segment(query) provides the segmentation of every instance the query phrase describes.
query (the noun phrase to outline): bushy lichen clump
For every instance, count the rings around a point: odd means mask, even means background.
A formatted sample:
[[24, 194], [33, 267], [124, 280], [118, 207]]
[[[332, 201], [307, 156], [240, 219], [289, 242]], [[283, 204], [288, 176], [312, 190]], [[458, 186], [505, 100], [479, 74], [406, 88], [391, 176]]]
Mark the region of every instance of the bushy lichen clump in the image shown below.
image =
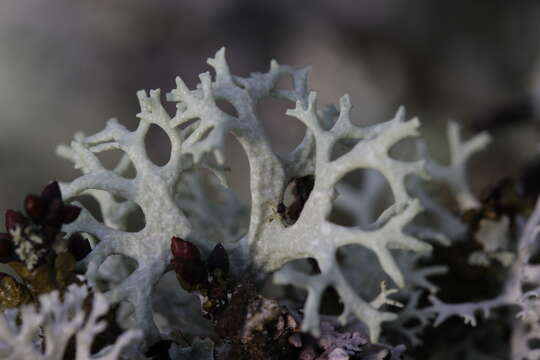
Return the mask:
[[[25, 202], [26, 216], [9, 210], [6, 214], [6, 234], [0, 234], [0, 258], [14, 269], [21, 279], [5, 275], [1, 279], [1, 306], [21, 316], [22, 325], [11, 326], [7, 315], [0, 323], [0, 350], [10, 359], [22, 359], [31, 352], [36, 359], [87, 358], [91, 352], [104, 359], [118, 358], [122, 348], [127, 358], [216, 359], [399, 359], [405, 351], [404, 341], [411, 349], [425, 341], [428, 348], [437, 342], [421, 337], [436, 313], [435, 326], [453, 315], [463, 316], [468, 323], [476, 324], [476, 311], [517, 304], [522, 310], [514, 325], [512, 353], [525, 357], [532, 353], [526, 341], [538, 326], [538, 266], [529, 262], [536, 249], [538, 209], [529, 218], [530, 204], [511, 190], [478, 200], [467, 185], [465, 164], [471, 155], [485, 147], [490, 139], [485, 133], [463, 143], [456, 124], [449, 124], [450, 165], [433, 162], [420, 139], [417, 160], [406, 162], [388, 155], [403, 139], [418, 138], [419, 119], [406, 120], [404, 110], [400, 108], [393, 119], [368, 127], [357, 126], [351, 119], [349, 96], [341, 97], [338, 109], [332, 105], [319, 108], [316, 93], [308, 90], [308, 68], [297, 69], [272, 61], [269, 71], [244, 77], [231, 75], [223, 49], [207, 61], [216, 74], [203, 73], [196, 89], [189, 89], [179, 77], [166, 99], [176, 104], [176, 113], [172, 116], [163, 108], [160, 90], [138, 92], [141, 110], [133, 132], [112, 118], [103, 130], [89, 137], [79, 133], [69, 146], [60, 146], [57, 153], [73, 162], [83, 174], [72, 182], [48, 185], [41, 196], [29, 196]], [[267, 96], [291, 101], [287, 115], [307, 126], [302, 142], [290, 153], [276, 155], [264, 133], [256, 105]], [[473, 273], [480, 271], [502, 283], [502, 293], [488, 300], [446, 305], [436, 294], [446, 294], [444, 276], [451, 277], [456, 266], [464, 266]], [[233, 135], [243, 147], [250, 164], [251, 207], [248, 211], [227, 186], [228, 165], [235, 160], [224, 156], [225, 137]], [[161, 128], [172, 144], [168, 162], [160, 167], [149, 159], [144, 141], [152, 125]], [[427, 179], [447, 185], [459, 208], [454, 213], [438, 202], [425, 184]], [[104, 218], [100, 222], [76, 200], [81, 194], [95, 197]], [[144, 228], [135, 232], [127, 231], [127, 218], [139, 208], [144, 215]], [[113, 169], [106, 168], [97, 156], [104, 151], [122, 152], [121, 159]], [[383, 183], [387, 182], [394, 202], [371, 222], [378, 201], [387, 196]], [[356, 226], [341, 225], [332, 219], [334, 208], [346, 213], [356, 221]], [[89, 350], [96, 334], [108, 329], [114, 333], [107, 344]], [[357, 170], [367, 170], [360, 186], [343, 183], [344, 176]], [[269, 276], [279, 285], [294, 285], [268, 295], [262, 286]], [[293, 79], [293, 88], [278, 88], [278, 80], [285, 75]], [[475, 345], [464, 340], [455, 347], [475, 355]], [[460, 265], [442, 255], [445, 251], [460, 253]], [[225, 101], [234, 108], [234, 115], [222, 110], [217, 103]], [[97, 319], [107, 311], [105, 301], [111, 305], [106, 324]], [[21, 306], [29, 303], [41, 304], [39, 309]], [[305, 302], [296, 288], [307, 290]], [[125, 346], [140, 335], [142, 341]]]

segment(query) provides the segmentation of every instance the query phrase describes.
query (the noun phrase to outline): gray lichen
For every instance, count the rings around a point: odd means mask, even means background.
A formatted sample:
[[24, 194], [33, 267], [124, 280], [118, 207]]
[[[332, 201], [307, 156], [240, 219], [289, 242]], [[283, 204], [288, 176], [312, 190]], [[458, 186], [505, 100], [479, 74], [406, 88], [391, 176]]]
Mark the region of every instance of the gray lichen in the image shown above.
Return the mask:
[[[139, 329], [143, 338], [129, 354], [134, 359], [159, 341], [170, 342], [169, 358], [211, 360], [223, 347], [210, 323], [194, 313], [196, 298], [182, 289], [171, 275], [171, 238], [184, 239], [206, 255], [219, 242], [230, 255], [231, 271], [239, 280], [249, 273], [255, 282], [271, 277], [276, 285], [292, 285], [308, 292], [300, 313], [301, 331], [316, 340], [304, 342], [298, 333], [290, 338], [302, 359], [399, 359], [405, 348], [376, 344], [388, 334], [398, 334], [413, 346], [421, 345], [421, 334], [435, 316], [435, 326], [456, 315], [475, 326], [479, 310], [487, 317], [492, 308], [516, 304], [521, 310], [515, 326], [514, 352], [523, 357], [528, 345], [523, 343], [538, 326], [539, 267], [529, 261], [536, 249], [540, 209], [536, 209], [525, 226], [518, 227], [520, 235], [516, 249], [512, 249], [507, 217], [484, 218], [476, 235], [476, 245], [484, 247], [467, 257], [473, 265], [497, 260], [510, 269], [502, 294], [485, 301], [448, 304], [438, 298], [439, 287], [430, 277], [448, 273], [448, 264], [428, 263], [433, 246], [456, 246], [470, 231], [470, 227], [433, 197], [424, 181], [446, 184], [461, 213], [483, 206], [468, 186], [466, 163], [473, 154], [487, 146], [491, 138], [485, 133], [462, 142], [457, 124], [448, 124], [450, 163], [444, 166], [432, 160], [419, 136], [419, 119], [408, 120], [402, 107], [391, 120], [367, 127], [358, 126], [351, 118], [351, 100], [345, 94], [336, 106], [318, 107], [316, 93], [308, 89], [308, 68], [297, 69], [272, 61], [267, 72], [241, 77], [231, 74], [222, 48], [208, 62], [215, 72], [200, 74], [200, 84], [190, 90], [180, 78], [165, 98], [177, 106], [174, 116], [166, 112], [160, 90], [137, 92], [141, 110], [133, 131], [113, 119], [95, 135], [76, 134], [70, 145], [58, 146], [58, 153], [82, 171], [81, 177], [61, 184], [62, 199], [76, 203], [77, 196], [90, 195], [98, 202], [104, 219], [100, 222], [85, 208], [75, 221], [62, 227], [63, 235], [84, 234], [92, 244], [91, 252], [77, 264], [77, 269], [96, 293], [92, 311], [86, 320], [81, 309], [87, 288], [73, 286], [61, 302], [56, 292], [40, 298], [41, 309], [23, 308], [21, 332], [14, 331], [8, 321], [0, 321], [0, 350], [12, 359], [34, 358], [59, 359], [69, 339], [77, 332], [77, 359], [90, 358], [89, 345], [102, 327], [97, 319], [109, 305], [118, 306], [124, 326]], [[266, 96], [291, 102], [287, 115], [307, 126], [302, 142], [290, 153], [278, 154], [272, 150], [256, 106]], [[224, 153], [225, 140], [230, 134], [237, 139], [248, 158], [251, 207], [248, 211], [226, 184], [230, 160]], [[144, 142], [152, 125], [161, 128], [171, 142], [170, 159], [161, 167], [150, 160]], [[418, 145], [418, 160], [412, 161], [397, 160], [388, 153], [404, 139], [414, 139]], [[321, 305], [327, 289], [334, 289], [343, 311], [336, 317], [321, 317]], [[125, 344], [139, 336], [137, 330], [127, 330], [112, 347], [93, 357], [116, 360]], [[259, 336], [269, 315], [263, 311], [246, 318], [249, 339]], [[260, 309], [269, 309], [285, 318], [287, 313], [279, 302], [252, 293]], [[370, 170], [360, 188], [341, 183], [346, 175], [357, 170]], [[342, 226], [329, 218], [334, 207], [350, 214], [358, 226]], [[144, 228], [135, 232], [127, 231], [127, 218], [139, 208], [144, 215]], [[121, 152], [121, 158], [115, 168], [107, 169], [97, 155], [107, 151]], [[394, 202], [371, 221], [378, 200], [392, 197]], [[36, 350], [36, 333], [43, 332], [47, 345], [45, 355]], [[293, 78], [292, 88], [277, 87], [281, 77]], [[216, 103], [225, 101], [234, 108], [234, 116], [222, 110]], [[294, 203], [285, 205], [286, 191], [293, 184]], [[433, 221], [415, 221], [424, 209]], [[432, 305], [424, 308], [421, 300], [428, 293]], [[312, 271], [302, 270], [302, 262], [312, 264]], [[523, 291], [523, 284], [534, 285], [532, 290]], [[17, 228], [10, 235], [19, 242]], [[355, 330], [347, 330], [344, 326], [360, 326]], [[392, 194], [385, 194], [384, 181]], [[33, 260], [31, 251], [23, 257]], [[131, 167], [136, 176], [127, 176]], [[416, 319], [417, 325], [406, 325]]]

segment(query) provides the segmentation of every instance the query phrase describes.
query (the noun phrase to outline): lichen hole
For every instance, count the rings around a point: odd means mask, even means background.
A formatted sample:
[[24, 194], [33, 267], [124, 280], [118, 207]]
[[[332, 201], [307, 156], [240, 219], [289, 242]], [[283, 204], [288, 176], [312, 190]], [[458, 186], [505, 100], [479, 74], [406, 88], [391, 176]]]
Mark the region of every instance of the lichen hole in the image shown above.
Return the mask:
[[335, 316], [339, 316], [344, 310], [344, 306], [336, 289], [332, 286], [328, 286], [324, 291], [321, 297], [319, 308], [319, 313], [322, 315]]
[[[86, 210], [90, 213], [93, 218], [100, 222], [103, 222], [103, 218], [102, 209], [100, 204], [97, 199], [93, 195], [89, 194], [83, 194], [74, 197], [70, 199], [70, 203], [79, 203]], [[108, 192], [101, 190], [97, 190], [93, 189], [91, 191], [97, 194], [105, 194]]]
[[[286, 115], [286, 111], [295, 107], [295, 104], [290, 101], [269, 95], [262, 98], [257, 104], [257, 115], [262, 125], [263, 130], [267, 137], [271, 147], [274, 152], [281, 155], [290, 153], [299, 145], [304, 137], [306, 131], [306, 127], [302, 122], [295, 118]], [[288, 82], [292, 84], [292, 80], [287, 80], [291, 75], [282, 75], [274, 89], [292, 89], [292, 85], [287, 85]]]
[[122, 151], [118, 150], [109, 150], [105, 151], [102, 151], [94, 154], [99, 160], [102, 166], [107, 169], [113, 171], [119, 175], [125, 178], [132, 179], [136, 177], [136, 170], [133, 165], [127, 154]]
[[116, 221], [116, 216], [123, 214], [118, 210], [124, 208], [128, 209], [123, 213], [124, 216], [118, 218], [118, 229], [126, 232], [135, 233], [141, 231], [146, 225], [146, 219], [144, 213], [142, 209], [138, 204], [115, 194], [114, 199], [120, 207], [116, 209], [111, 209], [106, 213], [105, 220], [109, 219], [112, 221]]
[[234, 105], [227, 100], [223, 98], [216, 98], [215, 101], [217, 107], [223, 112], [228, 115], [233, 117], [238, 118], [239, 115], [237, 110]]
[[139, 205], [123, 198], [103, 190], [94, 189], [90, 189], [89, 192], [75, 197], [70, 201], [80, 203], [85, 210], [87, 210], [94, 219], [113, 229], [129, 232], [137, 232], [141, 230], [145, 227], [145, 217], [143, 212]]
[[333, 202], [332, 210], [328, 218], [330, 222], [347, 227], [358, 227], [363, 230], [370, 231], [375, 230], [384, 225], [384, 222], [377, 223], [377, 221], [386, 209], [388, 209], [395, 201], [391, 188], [387, 180], [379, 171], [372, 169], [357, 169], [348, 173], [337, 183], [335, 188], [337, 195]]
[[417, 151], [418, 144], [418, 140], [415, 138], [409, 137], [399, 141], [390, 148], [388, 154], [392, 159], [408, 162], [414, 161], [418, 160], [418, 149]]
[[[275, 284], [271, 276], [268, 281], [263, 285], [262, 292], [264, 296], [285, 300], [294, 304], [304, 304], [308, 294], [307, 290], [291, 284], [283, 285]], [[280, 271], [286, 271], [289, 269], [306, 274], [313, 275], [317, 275], [319, 272], [316, 260], [312, 258], [302, 258], [288, 261]]]
[[152, 123], [145, 137], [145, 145], [147, 154], [150, 160], [155, 164], [159, 166], [163, 166], [168, 163], [171, 155], [171, 142], [169, 137], [162, 128]]
[[313, 189], [315, 181], [315, 176], [311, 174], [293, 178], [289, 181], [284, 190], [281, 201], [277, 205], [276, 209], [277, 215], [281, 218], [281, 222], [286, 226], [292, 225], [298, 220], [309, 197]]
[[96, 285], [99, 290], [104, 292], [116, 287], [129, 277], [138, 267], [138, 262], [133, 258], [120, 254], [110, 254], [99, 267], [96, 281]]
[[384, 280], [388, 286], [392, 286], [393, 282], [386, 274], [382, 268], [376, 254], [369, 248], [356, 244], [351, 244], [339, 248], [336, 252], [336, 261], [340, 267], [345, 278], [349, 284], [362, 299], [373, 299], [380, 293], [381, 283]]
[[225, 136], [225, 146], [224, 153], [226, 161], [225, 163], [227, 168], [226, 177], [229, 183], [229, 187], [233, 192], [248, 209], [251, 205], [250, 175], [250, 167], [249, 160], [242, 146], [235, 137], [230, 133]]
[[330, 152], [330, 161], [334, 161], [346, 154], [349, 153], [360, 140], [358, 139], [347, 138], [343, 138], [341, 139], [340, 139], [334, 143]]

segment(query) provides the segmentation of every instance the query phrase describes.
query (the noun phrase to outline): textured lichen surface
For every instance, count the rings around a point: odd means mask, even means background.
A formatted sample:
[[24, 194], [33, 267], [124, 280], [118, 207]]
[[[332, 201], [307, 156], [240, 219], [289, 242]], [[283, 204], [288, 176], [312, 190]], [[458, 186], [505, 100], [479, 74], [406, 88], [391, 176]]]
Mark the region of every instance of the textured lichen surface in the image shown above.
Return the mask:
[[[227, 244], [235, 251], [236, 269], [254, 268], [269, 272], [277, 270], [293, 259], [316, 258], [322, 274], [306, 278], [289, 270], [278, 273], [276, 280], [280, 283], [290, 283], [307, 288], [309, 295], [306, 301], [303, 330], [319, 334], [318, 308], [323, 291], [331, 286], [336, 289], [345, 305], [341, 320], [346, 323], [353, 314], [367, 324], [373, 341], [379, 337], [381, 322], [396, 318], [393, 314], [378, 309], [385, 303], [386, 292], [377, 299], [361, 299], [344, 278], [335, 258], [336, 249], [354, 243], [368, 248], [375, 253], [384, 270], [397, 286], [404, 286], [403, 275], [389, 250], [393, 248], [423, 252], [431, 250], [429, 245], [403, 233], [403, 229], [421, 209], [419, 202], [410, 197], [405, 188], [405, 177], [423, 172], [423, 162], [408, 163], [393, 159], [387, 154], [390, 148], [404, 138], [417, 136], [418, 119], [406, 121], [404, 111], [400, 109], [393, 120], [362, 129], [350, 120], [351, 103], [347, 95], [340, 100], [339, 115], [325, 117], [316, 104], [316, 92], [309, 92], [307, 86], [308, 69], [295, 69], [272, 62], [269, 72], [252, 74], [248, 79], [231, 75], [223, 49], [207, 62], [214, 68], [215, 76], [205, 73], [200, 75], [200, 85], [192, 91], [177, 77], [176, 88], [166, 95], [168, 100], [176, 103], [177, 113], [171, 117], [162, 106], [160, 90], [138, 93], [141, 108], [137, 130], [131, 131], [111, 119], [104, 130], [92, 136], [75, 138], [70, 147], [60, 147], [60, 153], [70, 158], [84, 173], [81, 177], [69, 183], [62, 184], [62, 192], [66, 200], [85, 193], [95, 194], [97, 189], [127, 200], [121, 203], [115, 202], [110, 195], [97, 198], [104, 208], [115, 208], [114, 214], [128, 214], [135, 203], [143, 210], [146, 226], [138, 233], [128, 233], [118, 228], [118, 219], [112, 219], [104, 224], [96, 221], [87, 211], [66, 231], [91, 233], [100, 241], [81, 265], [87, 267], [86, 276], [90, 282], [95, 281], [100, 266], [111, 254], [122, 254], [136, 261], [138, 267], [129, 277], [105, 294], [111, 302], [129, 301], [134, 307], [138, 325], [152, 341], [158, 338], [158, 333], [152, 319], [150, 301], [153, 287], [165, 270], [168, 260], [168, 242], [171, 236], [190, 237], [194, 230], [185, 213], [190, 204], [183, 205], [178, 186], [195, 169], [202, 167], [210, 168], [222, 179], [225, 160], [223, 150], [225, 137], [230, 133], [237, 138], [247, 155], [250, 164], [251, 214], [247, 233]], [[350, 171], [366, 168], [378, 170], [385, 176], [391, 187], [395, 202], [383, 215], [380, 228], [369, 232], [337, 225], [328, 220], [337, 184]], [[267, 95], [291, 101], [295, 107], [286, 113], [305, 124], [307, 129], [303, 141], [289, 154], [275, 154], [263, 132], [261, 120], [256, 111], [258, 101]], [[280, 221], [270, 221], [291, 180], [306, 175], [314, 175], [314, 187], [297, 220], [290, 227]], [[171, 142], [171, 153], [168, 163], [160, 167], [150, 161], [144, 146], [144, 139], [151, 124], [164, 130]], [[115, 170], [107, 170], [99, 162], [96, 153], [112, 149], [122, 150], [126, 157]], [[347, 152], [337, 159], [331, 159], [332, 150], [339, 141], [349, 141], [351, 145]], [[276, 89], [279, 77], [291, 75], [295, 83], [293, 89]], [[225, 100], [235, 107], [238, 116], [232, 116], [222, 111], [216, 104], [216, 100]], [[121, 175], [129, 162], [135, 168], [136, 177], [130, 180]], [[197, 237], [192, 240], [203, 248], [209, 248], [208, 239]]]
[[[349, 96], [342, 96], [338, 105], [318, 106], [317, 93], [308, 89], [308, 68], [297, 69], [272, 61], [267, 72], [241, 77], [231, 74], [222, 48], [208, 62], [214, 72], [199, 75], [200, 83], [192, 90], [178, 77], [175, 88], [163, 97], [160, 90], [137, 92], [141, 110], [130, 129], [113, 118], [95, 135], [76, 134], [71, 144], [58, 146], [58, 153], [82, 172], [78, 178], [61, 184], [61, 200], [72, 203], [68, 209], [83, 209], [54, 232], [59, 241], [72, 235], [89, 240], [92, 250], [77, 263], [63, 261], [60, 293], [44, 291], [32, 297], [10, 277], [2, 277], [3, 308], [39, 300], [40, 310], [26, 306], [20, 312], [22, 326], [6, 318], [0, 325], [0, 349], [13, 359], [34, 358], [61, 359], [69, 340], [75, 335], [77, 359], [89, 358], [94, 335], [104, 329], [97, 319], [106, 312], [107, 304], [115, 309], [116, 320], [127, 330], [114, 344], [101, 350], [97, 358], [116, 359], [125, 347], [124, 356], [136, 358], [166, 353], [171, 359], [219, 359], [232, 346], [232, 354], [243, 348], [254, 354], [261, 353], [248, 342], [254, 339], [271, 349], [259, 332], [278, 334], [275, 342], [303, 359], [399, 358], [404, 351], [403, 341], [411, 348], [423, 344], [422, 331], [457, 315], [476, 326], [479, 310], [488, 318], [491, 309], [514, 304], [521, 310], [513, 326], [512, 352], [533, 359], [529, 343], [538, 328], [538, 266], [530, 261], [535, 252], [540, 210], [529, 213], [507, 185], [479, 199], [468, 186], [466, 165], [471, 156], [486, 147], [491, 138], [484, 133], [462, 142], [458, 125], [448, 124], [449, 165], [440, 164], [431, 158], [419, 132], [419, 119], [408, 119], [402, 107], [392, 119], [362, 128], [362, 119], [353, 119]], [[271, 149], [257, 105], [268, 96], [288, 101], [290, 121], [300, 121], [306, 128], [302, 141], [289, 153], [279, 154]], [[432, 278], [451, 275], [457, 265], [493, 277], [503, 284], [500, 294], [487, 300], [449, 303], [439, 296], [445, 283]], [[249, 161], [250, 209], [227, 186], [227, 174], [236, 159], [225, 157], [225, 140], [229, 135], [237, 139]], [[145, 141], [151, 127], [158, 126], [172, 144], [167, 162], [161, 166], [150, 160]], [[389, 154], [400, 147], [404, 140], [416, 142], [418, 150], [414, 161], [399, 160]], [[451, 210], [435, 196], [428, 182], [444, 185], [457, 207]], [[13, 219], [0, 241], [27, 241]], [[101, 221], [76, 200], [85, 195], [95, 198], [101, 211]], [[88, 285], [94, 295], [93, 306], [87, 317], [82, 309], [87, 287], [73, 283], [75, 270], [80, 276], [76, 282]], [[32, 263], [17, 263], [13, 269], [31, 279], [38, 259], [24, 254]], [[267, 279], [282, 286], [271, 300], [258, 293]], [[145, 224], [139, 231], [128, 231], [129, 217], [141, 209]], [[120, 160], [111, 170], [101, 162], [101, 152], [120, 152]], [[333, 218], [335, 210], [345, 212], [355, 224], [348, 227]], [[364, 171], [360, 185], [344, 181], [348, 174]], [[229, 318], [239, 321], [233, 335], [223, 331]], [[277, 85], [284, 76], [292, 78], [292, 88], [282, 88]], [[393, 199], [381, 213], [374, 210], [382, 200]], [[164, 99], [177, 105], [173, 115], [163, 106]], [[44, 335], [45, 353], [39, 351], [38, 334]], [[224, 112], [219, 103], [227, 102], [235, 111]], [[474, 353], [469, 342], [455, 347]]]

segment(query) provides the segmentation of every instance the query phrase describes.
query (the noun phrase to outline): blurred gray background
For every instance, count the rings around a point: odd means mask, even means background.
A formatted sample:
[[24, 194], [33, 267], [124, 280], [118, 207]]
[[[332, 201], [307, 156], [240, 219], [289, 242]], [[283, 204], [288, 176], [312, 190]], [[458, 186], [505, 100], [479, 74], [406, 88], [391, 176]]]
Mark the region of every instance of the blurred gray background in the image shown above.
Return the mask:
[[[55, 156], [55, 145], [69, 142], [76, 130], [91, 134], [103, 128], [107, 118], [114, 117], [133, 129], [138, 108], [135, 92], [140, 89], [161, 88], [165, 93], [174, 87], [174, 77], [179, 74], [191, 87], [196, 84], [198, 74], [210, 69], [204, 61], [225, 45], [233, 73], [246, 75], [253, 71], [267, 71], [271, 58], [295, 66], [313, 65], [310, 87], [319, 92], [321, 103], [337, 102], [342, 93], [349, 93], [355, 107], [353, 113], [358, 124], [368, 124], [389, 119], [402, 103], [410, 115], [419, 116], [436, 157], [444, 148], [445, 122], [453, 118], [464, 124], [469, 134], [482, 130], [492, 131], [496, 141], [484, 155], [476, 157], [472, 165], [475, 190], [501, 176], [520, 174], [525, 164], [536, 158], [539, 135], [537, 112], [540, 66], [538, 55], [540, 44], [540, 1], [481, 0], [477, 1], [389, 0], [329, 1], [177, 0], [128, 1], [2, 0], [0, 4], [0, 213], [7, 208], [21, 208], [24, 194], [39, 191], [51, 179], [69, 180], [78, 174], [70, 163]], [[260, 110], [273, 145], [277, 151], [288, 151], [301, 139], [303, 127], [283, 114], [289, 105], [280, 101], [264, 100]], [[242, 164], [232, 163], [231, 179], [237, 190], [246, 191], [245, 157]], [[148, 142], [157, 156], [166, 151], [166, 147], [157, 135]], [[230, 141], [230, 153], [237, 151], [238, 145]]]

